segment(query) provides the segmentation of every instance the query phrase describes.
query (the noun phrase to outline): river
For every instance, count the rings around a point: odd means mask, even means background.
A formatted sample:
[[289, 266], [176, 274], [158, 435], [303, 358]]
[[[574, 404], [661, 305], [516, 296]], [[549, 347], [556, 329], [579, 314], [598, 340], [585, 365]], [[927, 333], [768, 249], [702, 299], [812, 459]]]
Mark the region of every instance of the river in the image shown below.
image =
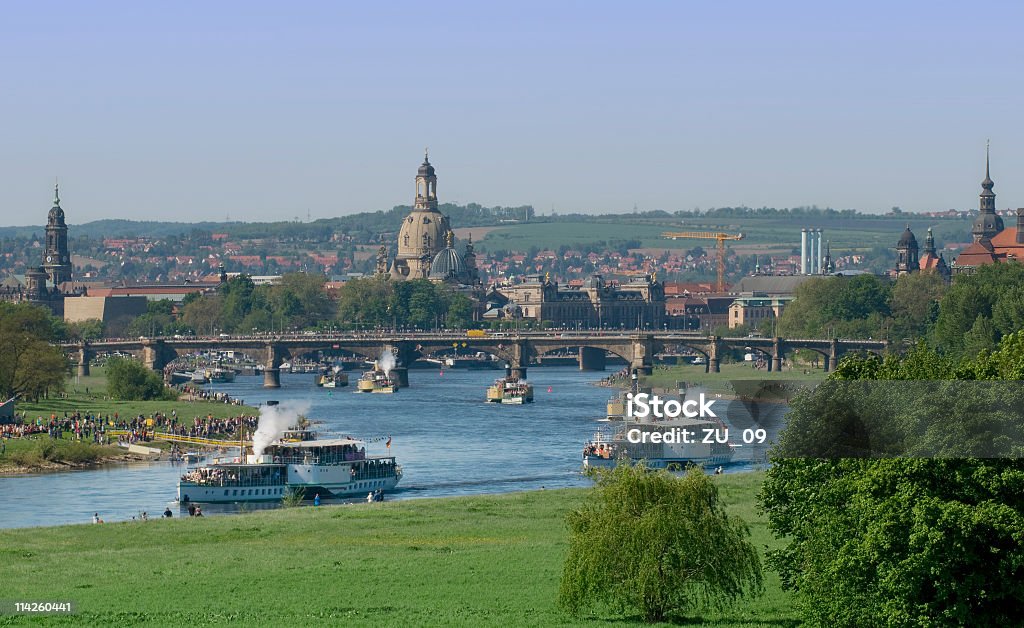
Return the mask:
[[[390, 499], [451, 496], [589, 485], [579, 472], [582, 446], [603, 424], [595, 421], [605, 415], [605, 404], [613, 390], [593, 385], [604, 375], [568, 367], [531, 368], [529, 377], [535, 388], [535, 403], [517, 406], [484, 403], [485, 388], [501, 371], [416, 369], [409, 371], [410, 387], [391, 395], [353, 393], [357, 373], [352, 373], [352, 386], [332, 390], [315, 387], [313, 374], [283, 374], [281, 389], [262, 389], [262, 377], [238, 377], [234, 383], [210, 386], [256, 406], [269, 400], [310, 402], [309, 416], [322, 434], [348, 434], [368, 441], [367, 454], [385, 455], [384, 439], [392, 437], [391, 451], [405, 472], [397, 489], [386, 496]], [[162, 461], [147, 463], [121, 464], [81, 471], [0, 477], [0, 527], [27, 527], [89, 522], [96, 511], [107, 522], [128, 520], [144, 511], [156, 518], [169, 506], [177, 517], [183, 512], [173, 500], [183, 465]], [[215, 515], [238, 510], [233, 506], [207, 506], [203, 512]], [[750, 463], [739, 460], [728, 471], [749, 470]]]

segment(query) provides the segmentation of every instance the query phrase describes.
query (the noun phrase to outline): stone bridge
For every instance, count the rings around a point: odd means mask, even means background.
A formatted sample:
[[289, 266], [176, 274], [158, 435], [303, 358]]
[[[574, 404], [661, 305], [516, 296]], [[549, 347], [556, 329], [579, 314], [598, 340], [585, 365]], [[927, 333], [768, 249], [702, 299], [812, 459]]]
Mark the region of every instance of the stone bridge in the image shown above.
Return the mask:
[[657, 354], [688, 352], [703, 355], [706, 372], [718, 372], [723, 353], [733, 350], [761, 353], [767, 358], [768, 370], [781, 370], [784, 355], [800, 348], [821, 354], [826, 372], [835, 366], [843, 355], [850, 352], [886, 353], [889, 349], [887, 341], [836, 339], [797, 339], [750, 337], [720, 337], [681, 333], [560, 332], [529, 332], [525, 333], [491, 333], [481, 337], [468, 337], [464, 333], [352, 334], [293, 334], [273, 336], [159, 337], [130, 340], [106, 340], [62, 345], [77, 361], [79, 375], [88, 375], [90, 358], [98, 351], [131, 353], [152, 369], [161, 370], [179, 355], [197, 351], [237, 351], [246, 353], [262, 362], [265, 387], [280, 387], [280, 365], [286, 360], [321, 351], [342, 351], [377, 360], [385, 349], [395, 355], [396, 365], [394, 371], [400, 386], [408, 386], [408, 367], [417, 360], [433, 354], [450, 351], [454, 342], [464, 351], [489, 353], [504, 361], [515, 376], [526, 377], [528, 367], [544, 355], [555, 351], [576, 350], [581, 370], [604, 370], [607, 352], [619, 356], [637, 373], [650, 374]]

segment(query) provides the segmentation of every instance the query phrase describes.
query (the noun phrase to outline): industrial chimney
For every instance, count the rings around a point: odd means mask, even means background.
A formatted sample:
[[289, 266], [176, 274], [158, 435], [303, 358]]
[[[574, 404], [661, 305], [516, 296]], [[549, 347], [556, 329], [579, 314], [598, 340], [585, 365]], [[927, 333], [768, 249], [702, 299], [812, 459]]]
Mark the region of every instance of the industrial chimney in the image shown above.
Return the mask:
[[801, 230], [801, 256], [800, 271], [801, 275], [807, 275], [808, 247], [808, 230], [805, 228]]

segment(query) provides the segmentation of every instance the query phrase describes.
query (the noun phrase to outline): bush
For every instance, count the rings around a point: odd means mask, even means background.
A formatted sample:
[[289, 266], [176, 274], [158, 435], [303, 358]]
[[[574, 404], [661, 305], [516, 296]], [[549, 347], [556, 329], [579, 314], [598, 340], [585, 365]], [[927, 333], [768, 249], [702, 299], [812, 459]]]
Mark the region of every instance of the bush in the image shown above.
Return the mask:
[[586, 506], [569, 514], [570, 545], [562, 576], [559, 598], [560, 605], [577, 616], [585, 606], [596, 604], [639, 611], [647, 621], [662, 621], [667, 615], [721, 607], [748, 594], [760, 594], [763, 588], [761, 565], [757, 550], [746, 538], [750, 532], [741, 519], [726, 514], [713, 481], [700, 468], [693, 468], [682, 479], [664, 471], [652, 472], [641, 466], [623, 465], [597, 475], [597, 485]]

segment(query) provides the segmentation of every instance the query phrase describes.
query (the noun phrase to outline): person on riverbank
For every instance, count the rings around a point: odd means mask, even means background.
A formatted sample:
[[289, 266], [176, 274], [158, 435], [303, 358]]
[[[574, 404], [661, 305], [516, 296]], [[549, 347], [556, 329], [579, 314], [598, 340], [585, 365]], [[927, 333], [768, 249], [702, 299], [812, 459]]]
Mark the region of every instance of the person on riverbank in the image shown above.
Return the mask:
[[320, 496], [319, 493], [316, 493], [314, 499], [314, 506], [320, 506], [321, 502]]
[[194, 504], [190, 504], [188, 508], [189, 516], [192, 517], [196, 516], [196, 512], [197, 508]]
[[195, 517], [202, 517], [203, 515], [202, 511], [200, 506], [196, 506], [195, 511]]
[[96, 514], [95, 512], [92, 521], [93, 524], [97, 524], [100, 523], [100, 519], [98, 515], [98, 511]]
[[166, 518], [171, 518], [173, 517], [173, 513], [169, 507], [167, 507], [163, 513], [163, 517]]

